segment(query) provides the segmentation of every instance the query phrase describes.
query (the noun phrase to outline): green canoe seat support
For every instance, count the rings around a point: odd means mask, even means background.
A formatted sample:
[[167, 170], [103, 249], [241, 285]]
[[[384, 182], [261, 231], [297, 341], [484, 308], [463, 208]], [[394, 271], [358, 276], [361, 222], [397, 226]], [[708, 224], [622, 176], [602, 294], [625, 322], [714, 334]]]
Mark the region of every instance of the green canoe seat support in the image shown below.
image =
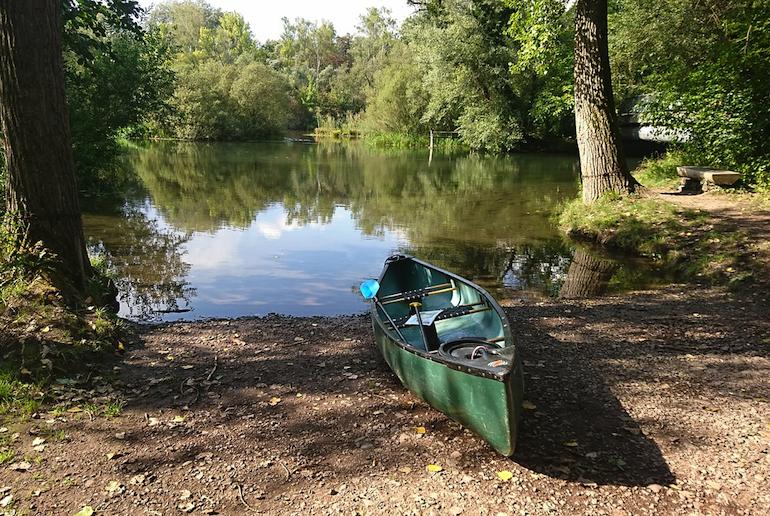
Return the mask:
[[[439, 321], [490, 310], [491, 308], [487, 306], [483, 303], [478, 303], [458, 306], [444, 309], [434, 320], [434, 324]], [[406, 322], [414, 315], [410, 313], [400, 318], [394, 318], [393, 321], [397, 327], [402, 328], [407, 327]]]
[[380, 300], [383, 305], [400, 302], [405, 302], [418, 301], [427, 296], [445, 293], [454, 291], [456, 288], [453, 283], [443, 283], [445, 284], [436, 285], [423, 288], [406, 291], [381, 297]]

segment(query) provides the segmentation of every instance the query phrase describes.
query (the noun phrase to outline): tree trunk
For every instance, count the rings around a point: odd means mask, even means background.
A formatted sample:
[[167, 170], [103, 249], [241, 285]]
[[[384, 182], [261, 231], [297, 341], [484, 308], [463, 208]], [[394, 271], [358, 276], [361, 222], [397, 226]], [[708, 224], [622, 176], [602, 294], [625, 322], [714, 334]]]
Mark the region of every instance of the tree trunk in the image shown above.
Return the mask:
[[614, 192], [622, 194], [633, 192], [638, 183], [629, 172], [620, 145], [614, 100], [612, 90], [607, 37], [607, 0], [578, 0], [575, 7], [575, 39], [574, 72], [575, 110], [577, 140], [579, 149], [584, 203], [591, 203], [607, 192]]
[[582, 249], [577, 248], [574, 255], [568, 271], [567, 277], [559, 292], [559, 297], [567, 299], [579, 299], [599, 296], [605, 293], [612, 276], [619, 266], [610, 260], [600, 258]]
[[65, 97], [61, 37], [60, 0], [0, 0], [0, 113], [7, 165], [6, 199], [8, 211], [19, 218], [21, 225], [19, 242], [40, 242], [58, 257], [53, 278], [59, 286], [64, 279], [77, 293], [82, 293], [91, 270], [86, 250], [75, 178], [67, 107]]

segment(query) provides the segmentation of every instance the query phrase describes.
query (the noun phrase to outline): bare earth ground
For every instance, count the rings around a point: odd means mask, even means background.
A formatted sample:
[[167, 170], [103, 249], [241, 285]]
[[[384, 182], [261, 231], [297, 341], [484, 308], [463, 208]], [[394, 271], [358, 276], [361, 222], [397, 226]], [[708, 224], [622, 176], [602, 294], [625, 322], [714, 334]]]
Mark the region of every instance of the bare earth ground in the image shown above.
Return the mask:
[[707, 211], [718, 224], [730, 225], [738, 229], [748, 232], [757, 243], [762, 243], [770, 241], [770, 207], [767, 200], [751, 194], [744, 194], [738, 198], [725, 194], [683, 195], [666, 192], [660, 195], [663, 199], [689, 209], [695, 209]]
[[[745, 514], [766, 514], [770, 503], [770, 296], [765, 287], [737, 293], [691, 285], [674, 285], [664, 289], [587, 301], [548, 300], [535, 303], [509, 301], [507, 309], [524, 357], [527, 406], [516, 453], [511, 460], [498, 456], [483, 442], [403, 389], [376, 352], [368, 317], [310, 318], [271, 317], [142, 327], [123, 357], [116, 358], [112, 375], [95, 373], [61, 388], [59, 410], [40, 414], [25, 423], [4, 423], [17, 457], [0, 467], [0, 498], [11, 495], [16, 513], [73, 514], [88, 504], [99, 514], [357, 514]], [[86, 402], [104, 403], [117, 399], [126, 403], [121, 415], [113, 418], [92, 415]], [[499, 479], [500, 470], [513, 473], [510, 482]], [[442, 466], [439, 472], [426, 471], [428, 464]]]
[[[641, 514], [650, 513], [763, 513], [770, 503], [766, 482], [770, 471], [770, 325], [767, 298], [738, 298], [720, 290], [675, 286], [659, 291], [591, 301], [520, 304], [506, 308], [517, 332], [525, 362], [527, 399], [536, 407], [525, 414], [517, 452], [511, 461], [496, 455], [486, 444], [403, 390], [375, 351], [367, 317], [301, 318], [274, 317], [166, 325], [143, 330], [139, 342], [126, 353], [114, 394], [128, 402], [122, 415], [113, 419], [66, 411], [56, 417], [47, 413], [11, 431], [18, 432], [17, 449], [32, 459], [28, 471], [0, 470], [0, 485], [10, 487], [19, 509], [48, 514], [72, 514], [87, 503], [103, 514], [246, 513], [320, 513], [492, 514], [541, 513]], [[36, 435], [48, 436], [44, 452], [32, 452], [31, 443]], [[512, 481], [502, 482], [496, 473], [507, 469], [513, 473]], [[438, 474], [425, 471], [429, 463], [444, 467]]]

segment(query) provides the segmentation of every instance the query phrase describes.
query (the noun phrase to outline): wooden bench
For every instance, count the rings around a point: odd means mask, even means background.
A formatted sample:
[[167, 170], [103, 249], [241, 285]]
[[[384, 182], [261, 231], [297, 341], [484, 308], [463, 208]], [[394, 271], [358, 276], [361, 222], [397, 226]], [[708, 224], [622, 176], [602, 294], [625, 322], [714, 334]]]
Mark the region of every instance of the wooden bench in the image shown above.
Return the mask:
[[708, 167], [696, 166], [677, 166], [677, 175], [682, 178], [680, 184], [679, 192], [689, 192], [698, 193], [702, 191], [706, 191], [716, 185], [721, 186], [728, 186], [737, 182], [740, 178], [740, 174], [736, 172]]

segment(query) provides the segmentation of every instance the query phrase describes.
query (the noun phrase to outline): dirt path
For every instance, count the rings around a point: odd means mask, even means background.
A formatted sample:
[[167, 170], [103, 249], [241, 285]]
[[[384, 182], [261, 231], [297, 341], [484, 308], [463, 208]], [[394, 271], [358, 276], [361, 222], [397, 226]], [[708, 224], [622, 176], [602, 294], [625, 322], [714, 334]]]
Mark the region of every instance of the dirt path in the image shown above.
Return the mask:
[[[525, 413], [517, 454], [511, 460], [496, 455], [486, 444], [405, 391], [377, 354], [367, 317], [315, 318], [272, 317], [146, 327], [115, 368], [114, 378], [91, 376], [87, 385], [67, 386], [69, 402], [58, 410], [9, 428], [18, 457], [27, 459], [29, 468], [22, 472], [0, 465], [0, 498], [11, 495], [18, 513], [73, 514], [87, 504], [99, 514], [244, 514], [254, 512], [273, 514], [546, 514], [762, 514], [770, 504], [767, 481], [770, 470], [770, 304], [766, 298], [738, 298], [721, 290], [674, 286], [665, 290], [592, 301], [555, 301], [506, 307], [518, 335], [525, 366], [526, 398], [535, 407]], [[91, 417], [79, 409], [96, 393], [121, 398], [126, 404], [120, 417]], [[34, 452], [32, 440], [45, 437], [45, 450]], [[508, 483], [497, 478], [500, 470], [514, 475]], [[437, 474], [426, 471], [428, 463], [443, 467]]]
[[770, 241], [770, 209], [761, 207], [759, 201], [753, 200], [749, 194], [740, 197], [717, 193], [709, 193], [697, 195], [676, 194], [668, 192], [659, 193], [663, 199], [688, 209], [703, 210], [709, 213], [717, 224], [732, 226], [745, 232], [752, 238], [758, 241]]

